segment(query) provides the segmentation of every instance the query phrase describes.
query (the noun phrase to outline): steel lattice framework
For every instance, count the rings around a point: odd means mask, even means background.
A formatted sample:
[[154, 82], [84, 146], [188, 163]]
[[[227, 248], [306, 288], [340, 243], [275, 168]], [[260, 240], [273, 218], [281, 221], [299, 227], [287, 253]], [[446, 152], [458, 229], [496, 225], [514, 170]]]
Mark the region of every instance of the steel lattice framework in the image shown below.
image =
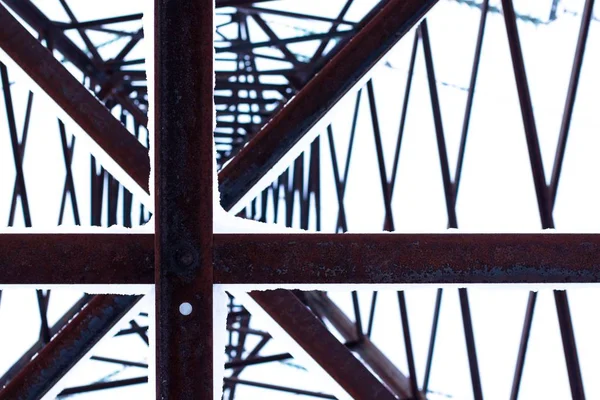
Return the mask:
[[[70, 207], [74, 225], [85, 225], [74, 167], [75, 136], [69, 136], [67, 119], [74, 121], [95, 144], [90, 155], [89, 225], [134, 227], [146, 224], [154, 215], [155, 234], [1, 234], [0, 284], [156, 284], [157, 398], [213, 398], [213, 350], [213, 307], [213, 284], [554, 283], [599, 282], [597, 234], [336, 234], [352, 229], [346, 196], [359, 119], [366, 107], [373, 136], [377, 177], [385, 232], [397, 230], [393, 204], [412, 89], [418, 52], [422, 50], [448, 227], [458, 229], [457, 203], [488, 17], [502, 11], [542, 229], [555, 228], [554, 211], [595, 1], [585, 0], [550, 179], [546, 177], [517, 22], [528, 18], [516, 13], [512, 0], [501, 0], [501, 6], [464, 2], [480, 10], [456, 162], [451, 168], [427, 14], [436, 0], [383, 0], [364, 12], [358, 20], [347, 17], [354, 0], [345, 0], [334, 18], [269, 8], [270, 1], [216, 0], [187, 2], [156, 0], [154, 22], [154, 144], [148, 131], [149, 94], [139, 46], [144, 41], [141, 12], [81, 22], [67, 0], [58, 1], [69, 21], [56, 21], [47, 16], [48, 11], [28, 0], [4, 0], [0, 8], [0, 48], [61, 109], [56, 123], [65, 173], [57, 224], [62, 225]], [[371, 339], [378, 294], [373, 291], [367, 320], [362, 319], [357, 291], [352, 291], [353, 320], [325, 292], [281, 290], [249, 292], [251, 298], [354, 399], [427, 398], [444, 289], [437, 289], [425, 373], [422, 382], [418, 382], [405, 291], [396, 293], [408, 370], [400, 370]], [[51, 290], [36, 290], [41, 326], [38, 340], [0, 379], [0, 399], [38, 399], [50, 391], [88, 352], [140, 303], [140, 295], [84, 295], [53, 325], [47, 317]], [[245, 368], [292, 359], [291, 352], [265, 356], [260, 353], [273, 337], [251, 325], [252, 315], [230, 295], [224, 388], [224, 398], [235, 399], [236, 388], [244, 385], [320, 398], [337, 398], [331, 394], [239, 378]], [[15, 173], [8, 225], [15, 226], [21, 209], [25, 228], [35, 226], [25, 179], [24, 157], [37, 93], [26, 91], [22, 121], [18, 114], [10, 68], [0, 64], [3, 94]], [[406, 84], [400, 97], [399, 122], [390, 171], [383, 131], [383, 113], [378, 110], [377, 81], [368, 74], [399, 40], [411, 40]], [[324, 202], [336, 203], [334, 234], [218, 234], [213, 232], [213, 143], [216, 153], [221, 207], [239, 217], [323, 231]], [[572, 398], [586, 398], [567, 292], [556, 290], [554, 298]], [[483, 399], [483, 388], [467, 288], [457, 289], [474, 399]], [[532, 291], [527, 302], [510, 397], [518, 399], [538, 294]], [[347, 152], [336, 151], [337, 127], [326, 116], [346, 95], [354, 96]], [[64, 389], [58, 397], [149, 382], [146, 374], [137, 377], [97, 382]], [[140, 313], [114, 336], [138, 335], [148, 346], [148, 313]], [[276, 27], [281, 17], [298, 25], [321, 22], [325, 28], [281, 38]], [[148, 364], [93, 354], [93, 361], [147, 370]], [[148, 210], [149, 187], [150, 167], [149, 149], [154, 152], [154, 214]], [[325, 199], [322, 170], [326, 167], [333, 172], [333, 199]], [[110, 43], [96, 40], [91, 31], [112, 37]], [[305, 42], [317, 43], [313, 48], [292, 47]], [[110, 161], [119, 168], [99, 165], [99, 159]], [[259, 337], [257, 344], [249, 349], [250, 337]], [[182, 304], [191, 306], [191, 313], [179, 311]], [[122, 184], [114, 176], [124, 170]], [[556, 19], [556, 1], [549, 19]]]

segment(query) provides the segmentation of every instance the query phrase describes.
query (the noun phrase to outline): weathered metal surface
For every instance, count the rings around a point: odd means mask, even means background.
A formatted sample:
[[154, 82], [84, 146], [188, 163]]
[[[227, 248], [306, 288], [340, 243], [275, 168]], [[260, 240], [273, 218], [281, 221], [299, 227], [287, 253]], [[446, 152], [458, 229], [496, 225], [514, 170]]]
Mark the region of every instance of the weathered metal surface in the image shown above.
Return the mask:
[[574, 399], [585, 399], [584, 385], [582, 375], [577, 349], [573, 323], [569, 307], [567, 292], [562, 290], [555, 290], [554, 294], [563, 347], [569, 380], [572, 397]]
[[99, 340], [103, 338], [118, 321], [140, 300], [142, 296], [96, 295], [53, 339], [0, 392], [0, 400], [38, 400], [53, 387]]
[[213, 134], [213, 24], [214, 2], [210, 0], [183, 2], [176, 0], [155, 0], [155, 116], [156, 126], [155, 145], [156, 220], [155, 230], [157, 338], [157, 399], [213, 399], [212, 287], [213, 283], [212, 271]]
[[366, 235], [346, 234], [234, 235], [216, 234], [214, 241], [214, 283], [478, 283], [549, 283], [600, 282], [600, 235], [584, 234], [373, 234]]
[[73, 75], [16, 20], [4, 6], [0, 4], [0, 46], [27, 74], [38, 85], [115, 161], [142, 188], [147, 191], [150, 168], [148, 152], [126, 128], [117, 119], [113, 117], [109, 110], [96, 99]]
[[[18, 374], [21, 369], [25, 367], [30, 360], [46, 345], [46, 344], [41, 337], [37, 342], [32, 345], [13, 365], [5, 374], [0, 377], [0, 388], [4, 386]], [[51, 337], [58, 333], [76, 314], [80, 312], [83, 307], [87, 305], [93, 296], [86, 294], [69, 309], [53, 326], [49, 328]]]
[[150, 234], [0, 234], [0, 278], [0, 284], [154, 284], [154, 235]]
[[[249, 235], [215, 234], [214, 245], [215, 283], [382, 283], [424, 282], [453, 283], [459, 282], [539, 283], [597, 282], [600, 278], [600, 257], [595, 253], [600, 245], [600, 235], [588, 234], [381, 234]], [[13, 249], [0, 254], [0, 284], [154, 284], [153, 234], [88, 234], [84, 235], [64, 234], [1, 234], [0, 241], [2, 248]]]
[[222, 207], [229, 210], [276, 164], [356, 83], [363, 76], [387, 53], [436, 2], [436, 0], [389, 0], [369, 21], [289, 103], [277, 113], [265, 127], [240, 152], [219, 174], [219, 181]]
[[339, 384], [356, 400], [396, 399], [393, 394], [339, 341], [335, 337], [309, 309], [289, 290], [278, 289], [265, 291], [251, 291], [250, 295], [296, 342]]
[[402, 399], [406, 399], [412, 397], [411, 388], [409, 380], [379, 348], [366, 336], [362, 335], [358, 338], [354, 324], [339, 307], [339, 306], [332, 301], [325, 292], [314, 291], [305, 293], [307, 303], [314, 312], [321, 317], [327, 319], [331, 324], [347, 342], [352, 342], [356, 343], [352, 348], [360, 357], [363, 361], [384, 383], [395, 395]]

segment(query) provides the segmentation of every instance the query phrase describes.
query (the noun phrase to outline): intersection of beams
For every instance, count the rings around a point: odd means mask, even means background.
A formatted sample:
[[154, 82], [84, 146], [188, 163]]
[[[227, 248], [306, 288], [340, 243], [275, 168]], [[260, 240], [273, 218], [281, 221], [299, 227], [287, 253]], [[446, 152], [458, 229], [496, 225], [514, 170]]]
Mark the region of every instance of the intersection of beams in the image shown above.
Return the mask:
[[[394, 283], [561, 283], [600, 281], [599, 235], [212, 235], [212, 121], [212, 63], [207, 62], [213, 55], [213, 3], [200, 1], [183, 6], [174, 0], [156, 0], [157, 53], [156, 62], [156, 160], [156, 235], [1, 235], [0, 246], [13, 251], [0, 253], [1, 283], [157, 283], [157, 395], [162, 398], [212, 398], [212, 284], [217, 283], [237, 284]], [[389, 0], [359, 31], [312, 81], [292, 100], [220, 174], [223, 205], [228, 210], [237, 204], [427, 11], [436, 0]], [[0, 45], [140, 186], [148, 190], [149, 160], [145, 148], [0, 5], [0, 22], [5, 28], [0, 35]], [[407, 380], [367, 339], [359, 337], [355, 350], [382, 380], [383, 384], [335, 338], [291, 291], [252, 291], [251, 296], [355, 399], [391, 399], [417, 393]], [[140, 298], [132, 296], [96, 296], [0, 393], [0, 398], [36, 398], [49, 390]], [[579, 368], [566, 297], [556, 296], [565, 354], [569, 362], [573, 397], [583, 392], [581, 378], [571, 372]], [[321, 298], [308, 296], [311, 302], [349, 341], [355, 329]], [[38, 31], [59, 30], [34, 12], [31, 1], [4, 0], [14, 9], [21, 8]], [[217, 0], [216, 7], [248, 5], [255, 2], [231, 0]], [[73, 53], [83, 71], [94, 67], [87, 56]], [[146, 378], [141, 377], [112, 385], [143, 383]], [[71, 389], [79, 392], [104, 388], [94, 385]], [[53, 45], [75, 51], [60, 41], [62, 32]], [[231, 383], [249, 384], [233, 376]], [[274, 39], [261, 45], [276, 44]]]
[[[594, 234], [292, 234], [285, 235], [268, 234], [216, 234], [212, 236], [213, 248], [214, 284], [255, 284], [418, 283], [554, 283], [600, 282], [600, 235]], [[15, 250], [0, 253], [0, 284], [154, 284], [154, 236], [150, 234], [1, 234], [0, 247]]]
[[219, 184], [221, 195], [221, 204], [227, 210], [232, 209], [308, 132], [424, 15], [435, 4], [437, 0], [389, 0], [353, 37], [294, 98], [269, 121], [264, 127], [219, 174]]
[[155, 157], [156, 217], [155, 221], [157, 360], [157, 398], [168, 399], [213, 398], [213, 289], [212, 260], [213, 218], [213, 124], [214, 119], [213, 90], [213, 32], [214, 0], [187, 2], [175, 0], [155, 0], [156, 51], [155, 56]]
[[140, 300], [142, 296], [131, 296], [97, 295], [43, 348], [32, 361], [27, 364], [0, 392], [0, 399], [40, 399], [87, 353], [91, 350], [134, 305]]
[[4, 6], [0, 4], [0, 24], [3, 28], [0, 32], [0, 46], [15, 63], [19, 65], [32, 80], [38, 85], [132, 178], [143, 190], [148, 191], [148, 179], [150, 175], [150, 165], [148, 152], [134, 136], [128, 132], [121, 122], [114, 118], [108, 109], [103, 105], [44, 47], [16, 20]]
[[262, 291], [253, 291], [249, 293], [254, 300], [335, 380], [355, 399], [392, 400], [396, 398], [355, 356], [343, 345], [291, 291], [282, 289]]

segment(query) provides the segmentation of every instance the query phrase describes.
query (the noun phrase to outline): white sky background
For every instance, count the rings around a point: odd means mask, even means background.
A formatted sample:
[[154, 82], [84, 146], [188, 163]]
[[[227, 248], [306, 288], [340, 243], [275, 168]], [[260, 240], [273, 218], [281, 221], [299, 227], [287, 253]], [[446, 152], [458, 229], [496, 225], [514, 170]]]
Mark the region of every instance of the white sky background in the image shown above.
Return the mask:
[[[503, 17], [499, 14], [489, 14], [457, 208], [459, 226], [463, 231], [492, 232], [538, 232], [540, 225]], [[600, 183], [596, 172], [600, 167], [600, 123], [596, 117], [598, 104], [600, 59], [598, 22], [592, 22], [554, 215], [558, 232], [597, 232], [600, 222]], [[396, 230], [412, 232], [443, 231], [447, 222], [429, 95], [421, 47], [419, 47], [407, 122], [393, 203]], [[583, 3], [564, 0], [559, 8], [558, 20], [544, 27], [520, 22], [519, 27], [547, 179], [551, 171]], [[455, 166], [466, 93], [456, 88], [468, 86], [480, 10], [443, 0], [427, 15], [451, 171]], [[526, 287], [474, 287], [469, 293], [485, 399], [506, 399], [510, 391], [528, 291]], [[24, 162], [26, 182], [34, 227], [55, 228], [64, 178], [64, 169], [55, 114], [47, 106], [34, 100], [34, 110]], [[562, 399], [571, 397], [553, 298], [550, 290], [544, 290], [539, 296], [521, 390], [521, 399]], [[346, 211], [351, 232], [375, 232], [381, 230], [384, 213], [366, 92], [364, 94], [346, 195]], [[451, 288], [445, 292], [430, 388], [458, 399], [472, 398], [457, 291]], [[412, 39], [412, 32], [400, 42], [387, 59], [391, 67], [380, 65], [373, 73], [388, 172], [391, 168]], [[600, 366], [599, 324], [593, 305], [600, 300], [597, 289], [570, 286], [569, 298], [587, 398], [600, 398], [600, 382], [594, 377]], [[13, 321], [18, 328], [0, 331], [0, 343], [11, 344], [0, 349], [0, 373], [36, 339], [37, 305], [31, 289], [4, 290], [0, 312], [0, 321]], [[391, 287], [380, 294], [372, 339], [399, 367], [407, 372], [397, 301]], [[422, 382], [436, 289], [427, 286], [408, 289], [407, 297], [418, 380]], [[320, 391], [324, 388], [311, 385], [311, 373], [278, 364], [248, 368], [240, 377]], [[14, 168], [7, 128], [0, 137], [0, 221], [7, 220], [14, 179]], [[338, 214], [327, 141], [323, 136], [321, 182], [324, 230], [332, 231]], [[331, 114], [340, 166], [344, 164], [355, 97], [347, 96]], [[79, 142], [75, 151], [73, 166], [82, 222], [89, 221], [89, 156]], [[341, 1], [324, 2], [310, 1], [294, 2], [296, 9], [289, 8], [290, 2], [281, 2], [288, 10], [302, 12], [318, 11], [318, 15], [335, 16]], [[50, 319], [58, 319], [80, 294], [71, 290], [53, 293], [50, 303]], [[517, 12], [547, 20], [551, 2], [515, 1]], [[240, 399], [292, 399], [291, 395], [239, 386], [236, 392]], [[22, 124], [27, 90], [17, 81], [12, 89], [19, 131]], [[147, 347], [135, 336], [113, 348], [144, 359]], [[87, 9], [84, 2], [72, 2], [75, 13], [82, 21], [104, 17], [97, 8]], [[135, 396], [143, 388], [135, 387], [79, 397], [89, 399], [113, 396]], [[354, 316], [348, 290], [330, 294], [349, 316]], [[81, 368], [91, 381], [102, 375], [100, 364], [90, 362]], [[291, 350], [274, 339], [261, 354], [268, 355]], [[351, 10], [348, 19], [358, 20], [368, 7], [360, 0]], [[370, 289], [360, 293], [364, 322], [368, 315]], [[131, 6], [131, 13], [140, 12], [140, 2], [119, 2], [120, 9]], [[562, 15], [561, 7], [577, 12], [579, 16]], [[22, 225], [22, 217], [18, 206], [16, 221]], [[66, 220], [70, 221], [70, 205], [67, 201]], [[277, 8], [278, 1], [260, 6]]]

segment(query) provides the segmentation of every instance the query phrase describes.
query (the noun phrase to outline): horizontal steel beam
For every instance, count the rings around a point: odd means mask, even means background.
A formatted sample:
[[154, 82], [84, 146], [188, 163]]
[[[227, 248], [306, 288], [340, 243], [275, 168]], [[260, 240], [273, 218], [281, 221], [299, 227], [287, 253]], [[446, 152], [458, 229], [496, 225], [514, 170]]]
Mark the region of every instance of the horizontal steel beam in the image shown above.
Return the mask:
[[600, 282], [600, 235], [588, 234], [291, 234], [287, 235], [263, 234], [238, 235], [222, 234], [214, 238], [214, 282], [225, 284], [305, 284], [366, 283], [545, 283]]
[[[594, 234], [294, 234], [290, 235], [262, 234], [237, 235], [233, 234], [215, 234], [214, 239], [214, 284], [266, 283], [289, 284], [374, 283], [583, 283], [600, 282], [600, 235]], [[0, 284], [154, 284], [154, 235], [148, 234], [0, 234], [0, 249], [11, 249], [0, 251]]]
[[0, 46], [25, 72], [38, 85], [124, 170], [140, 187], [149, 192], [148, 182], [150, 173], [150, 165], [148, 151], [110, 112], [107, 108], [98, 101], [56, 58], [18, 22], [4, 6], [0, 4]]
[[353, 37], [292, 100], [273, 117], [262, 129], [219, 174], [222, 207], [228, 210], [234, 207], [307, 133], [426, 13], [435, 4], [437, 0], [389, 0]]
[[154, 284], [154, 235], [150, 234], [0, 234], [0, 284]]

